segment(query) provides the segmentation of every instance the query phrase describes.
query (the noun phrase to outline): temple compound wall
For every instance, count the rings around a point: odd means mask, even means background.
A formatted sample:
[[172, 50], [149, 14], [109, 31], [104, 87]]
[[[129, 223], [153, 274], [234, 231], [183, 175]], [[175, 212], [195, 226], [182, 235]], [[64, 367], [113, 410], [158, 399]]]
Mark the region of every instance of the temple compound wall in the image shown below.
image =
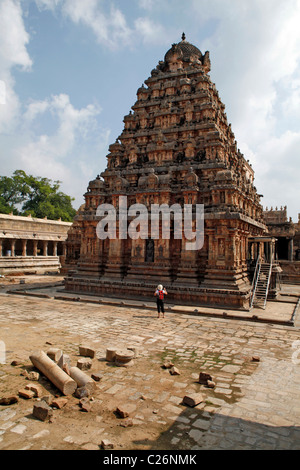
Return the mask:
[[67, 232], [73, 224], [66, 222], [28, 217], [0, 214], [0, 274], [31, 273], [58, 272], [64, 260], [66, 248], [64, 244], [67, 237]]
[[[85, 196], [85, 203], [76, 216], [70, 236], [67, 241], [67, 260], [69, 269], [65, 287], [67, 291], [151, 299], [156, 286], [161, 283], [167, 287], [170, 302], [224, 306], [248, 308], [251, 285], [249, 273], [249, 237], [259, 237], [266, 232], [260, 197], [254, 185], [254, 170], [239, 149], [218, 92], [209, 75], [211, 65], [208, 51], [204, 54], [195, 46], [189, 43], [183, 34], [181, 42], [173, 45], [137, 92], [137, 100], [129, 114], [124, 117], [124, 131], [110, 147], [107, 157], [107, 169], [89, 183]], [[153, 240], [150, 231], [135, 239], [131, 237], [124, 239], [118, 237], [120, 217], [119, 204], [120, 196], [126, 196], [129, 208], [136, 203], [147, 207], [150, 214], [151, 206], [165, 204], [169, 207], [176, 204], [183, 208], [187, 205], [204, 205], [204, 233], [203, 246], [197, 250], [187, 250], [187, 236], [183, 232], [181, 239], [174, 236], [174, 220], [171, 218], [171, 235], [168, 240], [161, 236]], [[102, 219], [97, 214], [97, 208], [104, 204], [111, 204], [117, 211], [116, 238], [100, 239], [97, 235], [97, 225]]]

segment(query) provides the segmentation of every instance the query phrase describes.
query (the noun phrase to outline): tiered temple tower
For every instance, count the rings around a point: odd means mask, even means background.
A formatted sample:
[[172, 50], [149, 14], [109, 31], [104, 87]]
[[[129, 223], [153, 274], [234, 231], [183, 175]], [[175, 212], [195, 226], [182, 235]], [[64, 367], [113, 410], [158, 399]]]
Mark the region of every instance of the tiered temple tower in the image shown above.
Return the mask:
[[[106, 170], [89, 184], [85, 199], [85, 205], [78, 213], [73, 228], [81, 239], [80, 255], [75, 270], [70, 270], [66, 282], [66, 290], [85, 293], [142, 298], [153, 298], [154, 288], [161, 282], [168, 288], [170, 302], [227, 306], [239, 308], [248, 307], [250, 286], [247, 261], [248, 253], [248, 237], [262, 235], [266, 229], [263, 220], [260, 198], [253, 183], [254, 175], [252, 167], [239, 150], [231, 126], [227, 121], [224, 105], [209, 75], [211, 65], [208, 51], [203, 55], [199, 49], [187, 41], [184, 34], [180, 43], [173, 45], [137, 92], [137, 100], [129, 114], [124, 117], [124, 131], [109, 148]], [[97, 206], [106, 203], [111, 204], [118, 210], [119, 196], [126, 196], [128, 205], [143, 204], [150, 209], [152, 204], [194, 204], [203, 204], [205, 209], [204, 244], [201, 250], [189, 251], [185, 249], [186, 238], [178, 239], [171, 234], [170, 239], [151, 239], [150, 230], [146, 239], [99, 239], [95, 233], [99, 219], [96, 215]]]

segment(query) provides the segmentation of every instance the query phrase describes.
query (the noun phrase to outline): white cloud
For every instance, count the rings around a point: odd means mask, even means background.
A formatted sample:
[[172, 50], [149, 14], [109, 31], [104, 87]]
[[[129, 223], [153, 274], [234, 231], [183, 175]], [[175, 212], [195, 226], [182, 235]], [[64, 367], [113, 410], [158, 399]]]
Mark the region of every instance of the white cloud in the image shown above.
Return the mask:
[[[225, 92], [225, 104], [228, 103], [232, 119], [242, 123], [252, 123], [256, 116], [262, 121], [256, 126], [258, 130], [253, 129], [253, 134], [247, 129], [246, 133], [257, 142], [267, 132], [272, 132], [274, 123], [271, 119], [276, 99], [276, 82], [293, 74], [299, 65], [300, 53], [300, 30], [298, 26], [300, 17], [300, 1], [288, 0], [284, 2], [276, 0], [242, 0], [213, 0], [201, 2], [194, 1], [194, 10], [203, 20], [213, 18], [217, 21], [216, 30], [212, 37], [203, 42], [213, 55], [212, 75]], [[244, 133], [240, 130], [242, 139]]]
[[59, 6], [62, 2], [62, 0], [35, 0], [35, 1], [37, 5], [40, 10], [47, 9], [45, 10], [50, 10], [54, 11], [58, 5]]
[[5, 133], [11, 132], [17, 122], [19, 113], [20, 105], [18, 97], [14, 90], [14, 79], [12, 73], [13, 67], [18, 67], [24, 71], [29, 71], [32, 65], [32, 61], [27, 51], [26, 47], [30, 39], [28, 34], [25, 29], [22, 16], [22, 10], [19, 0], [1, 0], [0, 5], [0, 79], [2, 83], [2, 90], [5, 90], [5, 103], [0, 106], [0, 132]]
[[[18, 167], [31, 174], [38, 176], [45, 176], [54, 180], [60, 179], [63, 183], [62, 189], [68, 194], [75, 195], [77, 206], [82, 202], [82, 196], [86, 189], [88, 177], [94, 177], [99, 165], [98, 155], [103, 153], [108, 144], [109, 131], [102, 129], [97, 119], [101, 111], [99, 106], [90, 104], [83, 108], [77, 109], [73, 106], [68, 95], [60, 94], [44, 100], [31, 102], [24, 113], [23, 120], [22, 133], [19, 137], [19, 142], [11, 147], [11, 158], [18, 163]], [[35, 123], [48, 118], [54, 119], [56, 124], [52, 133], [46, 132], [36, 132]]]
[[146, 10], [152, 10], [152, 8], [156, 5], [160, 3], [160, 0], [138, 0], [138, 4], [140, 8], [142, 8]]
[[[172, 9], [172, 19], [177, 16], [179, 24], [189, 18], [192, 32], [197, 28], [199, 39], [193, 42], [203, 51], [210, 50], [212, 65], [211, 77], [218, 89], [240, 149], [255, 167], [258, 191], [263, 193], [270, 206], [269, 198], [283, 199], [272, 204], [287, 205], [295, 219], [300, 197], [296, 176], [298, 172], [298, 153], [300, 137], [296, 124], [300, 116], [300, 0], [200, 0], [189, 0], [187, 11], [186, 5], [176, 1], [138, 0], [133, 3], [141, 9], [135, 11], [125, 2], [114, 3], [103, 0], [34, 0], [41, 10], [48, 10], [92, 31], [99, 45], [115, 50], [142, 43], [156, 45], [175, 41], [167, 33], [171, 19], [165, 17], [167, 8]], [[30, 102], [24, 113], [15, 90], [14, 73], [15, 67], [27, 73], [31, 71], [32, 61], [27, 49], [30, 39], [23, 22], [22, 13], [23, 0], [0, 0], [0, 82], [5, 85], [5, 105], [0, 103], [0, 132], [9, 151], [7, 157], [18, 163], [17, 156], [21, 156], [26, 169], [55, 178], [65, 179], [70, 186], [75, 177], [82, 195], [80, 177], [86, 178], [89, 173], [94, 176], [97, 156], [107, 144], [109, 132], [101, 128], [98, 119], [100, 108], [95, 105], [89, 105], [77, 110], [67, 94], [59, 94]], [[48, 116], [52, 117], [52, 130], [42, 130], [42, 123]], [[93, 149], [96, 153], [92, 156], [86, 145], [92, 135]], [[186, 34], [189, 41], [189, 31], [184, 27]], [[67, 162], [73, 157], [72, 166]], [[18, 142], [13, 139], [18, 134]], [[150, 63], [149, 70], [155, 65]]]
[[25, 29], [23, 22], [20, 1], [16, 0], [2, 0], [0, 4], [0, 40], [1, 44], [0, 53], [0, 64], [1, 72], [6, 71], [15, 65], [21, 67], [26, 70], [31, 69], [32, 61], [27, 51], [26, 47], [29, 41], [29, 36]]
[[259, 159], [256, 164], [257, 169], [256, 176], [257, 181], [264, 195], [263, 202], [265, 206], [283, 206], [287, 205], [289, 214], [296, 222], [299, 209], [300, 192], [299, 181], [299, 159], [300, 137], [300, 132], [295, 132], [287, 131], [280, 136], [271, 138], [267, 141], [261, 144], [257, 151], [257, 155], [259, 155]]
[[[290, 131], [295, 128], [294, 120], [300, 117], [299, 107], [300, 103], [300, 2], [296, 0], [287, 0], [283, 2], [279, 0], [204, 0], [200, 2], [193, 0], [194, 14], [199, 16], [200, 28], [209, 20], [214, 22], [214, 32], [203, 41], [202, 47], [210, 51], [212, 64], [211, 76], [219, 91], [240, 148], [255, 169], [258, 191], [264, 194], [263, 205], [287, 205], [294, 219], [299, 211], [300, 189], [295, 177], [299, 172], [299, 152], [296, 145], [300, 143], [300, 133]], [[278, 200], [272, 204], [271, 198]]]
[[139, 36], [140, 35], [144, 43], [153, 44], [160, 44], [169, 42], [169, 38], [165, 29], [161, 24], [153, 21], [147, 17], [140, 17], [135, 20], [135, 29]]
[[36, 0], [37, 6], [42, 9], [48, 9], [52, 11], [59, 7], [62, 14], [71, 19], [76, 24], [82, 24], [91, 29], [95, 35], [98, 42], [112, 48], [130, 43], [132, 32], [128, 26], [125, 17], [120, 9], [111, 4], [107, 11], [107, 4], [101, 0]]
[[284, 118], [298, 120], [300, 119], [300, 76], [296, 79], [286, 80], [286, 88], [289, 89], [289, 94], [282, 104], [281, 107]]
[[[132, 46], [137, 43], [137, 38], [140, 38], [144, 43], [157, 44], [168, 41], [165, 30], [161, 23], [155, 22], [148, 17], [140, 17], [134, 20], [134, 27], [130, 27], [124, 13], [112, 3], [108, 5], [102, 0], [35, 0], [37, 5], [41, 9], [48, 9], [54, 12], [58, 6], [62, 14], [69, 18], [76, 24], [83, 24], [93, 32], [98, 42], [112, 49], [121, 48], [128, 46]], [[151, 10], [154, 4], [153, 0], [144, 0], [139, 4], [143, 9]]]
[[78, 137], [85, 138], [89, 130], [90, 126], [93, 126], [93, 120], [100, 112], [100, 108], [93, 105], [89, 105], [85, 108], [78, 110], [70, 103], [69, 95], [61, 94], [42, 101], [32, 102], [24, 114], [24, 127], [28, 124], [32, 125], [33, 121], [48, 111], [58, 119], [58, 126], [56, 132], [50, 136], [45, 134], [40, 136], [34, 141], [24, 148], [20, 150], [22, 159], [26, 161], [27, 159], [32, 160], [32, 165], [35, 169], [40, 159], [41, 166], [46, 159], [58, 158], [62, 159], [73, 149], [75, 142]]
[[4, 81], [2, 80], [0, 80], [0, 104], [6, 104], [6, 85]]
[[[69, 194], [75, 195], [77, 205], [82, 202], [82, 196], [86, 188], [86, 177], [93, 177], [99, 169], [98, 155], [104, 153], [108, 144], [109, 131], [101, 127], [98, 120], [101, 109], [98, 104], [90, 104], [80, 109], [75, 108], [67, 94], [59, 94], [40, 100], [34, 100], [28, 104], [24, 110], [15, 89], [14, 68], [18, 67], [23, 72], [31, 70], [32, 60], [27, 50], [30, 37], [25, 28], [22, 13], [21, 2], [17, 0], [0, 0], [0, 77], [1, 89], [0, 120], [1, 152], [4, 158], [1, 162], [2, 174], [10, 175], [15, 169], [23, 169], [27, 172], [39, 176], [46, 176], [51, 179], [55, 180], [59, 179], [63, 181], [63, 190]], [[47, 0], [39, 0], [39, 7], [53, 10], [62, 2]], [[122, 18], [116, 14], [114, 18], [114, 27], [122, 28]], [[46, 126], [51, 121], [51, 131]], [[42, 132], [43, 123], [45, 127]]]

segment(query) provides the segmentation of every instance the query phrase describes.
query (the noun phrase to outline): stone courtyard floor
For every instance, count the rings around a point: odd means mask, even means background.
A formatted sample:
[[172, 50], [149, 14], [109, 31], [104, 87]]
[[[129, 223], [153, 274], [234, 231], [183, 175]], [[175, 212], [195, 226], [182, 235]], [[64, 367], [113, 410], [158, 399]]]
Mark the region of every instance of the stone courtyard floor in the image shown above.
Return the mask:
[[[234, 312], [227, 310], [185, 308], [169, 305], [164, 318], [159, 319], [151, 303], [137, 303], [102, 298], [101, 304], [85, 297], [75, 298], [62, 292], [59, 277], [23, 277], [26, 289], [17, 295], [11, 288], [25, 288], [17, 280], [0, 284], [0, 339], [5, 345], [5, 360], [0, 366], [0, 397], [15, 394], [29, 383], [23, 373], [34, 369], [28, 356], [34, 351], [58, 348], [70, 356], [72, 365], [77, 365], [79, 344], [90, 344], [98, 351], [87, 374], [100, 371], [102, 376], [90, 401], [91, 411], [83, 412], [79, 406], [79, 399], [72, 395], [67, 397], [67, 403], [62, 409], [54, 409], [52, 422], [43, 422], [32, 416], [33, 405], [39, 398], [19, 399], [18, 403], [0, 407], [0, 450], [99, 450], [103, 441], [111, 442], [115, 450], [143, 450], [258, 449], [277, 450], [300, 449], [300, 329], [298, 301], [300, 294], [300, 286], [283, 286], [281, 302], [269, 302], [266, 311]], [[119, 367], [105, 360], [108, 347], [136, 348], [137, 356], [130, 367]], [[182, 405], [183, 396], [200, 391], [204, 399], [195, 408]], [[45, 395], [62, 396], [56, 387], [41, 374], [39, 381]], [[207, 372], [213, 376], [216, 388], [208, 388], [198, 382], [200, 372]], [[115, 414], [117, 406], [130, 406], [130, 423]], [[178, 368], [179, 375], [171, 375], [169, 370], [161, 367], [167, 359]], [[14, 367], [11, 361], [18, 361]]]

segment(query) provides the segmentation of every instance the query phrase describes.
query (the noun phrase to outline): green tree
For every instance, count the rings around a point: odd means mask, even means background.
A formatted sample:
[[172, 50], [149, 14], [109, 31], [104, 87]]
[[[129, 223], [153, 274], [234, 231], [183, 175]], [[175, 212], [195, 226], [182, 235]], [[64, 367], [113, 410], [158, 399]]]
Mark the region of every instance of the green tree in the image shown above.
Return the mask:
[[26, 174], [21, 170], [19, 170], [14, 173], [12, 177], [0, 176], [0, 213], [8, 213], [13, 212], [18, 215], [18, 210], [15, 206], [21, 203], [25, 199], [29, 189], [26, 183], [25, 178]]
[[35, 177], [31, 175], [27, 175], [23, 170], [16, 170], [12, 177], [0, 176], [0, 212], [5, 213], [13, 212], [14, 214], [25, 215], [31, 214], [33, 217], [42, 218], [46, 217], [52, 220], [56, 220], [60, 218], [64, 221], [72, 221], [76, 213], [75, 209], [71, 206], [74, 199], [60, 191], [59, 190], [61, 182], [59, 181], [52, 182], [50, 179], [42, 177]]

